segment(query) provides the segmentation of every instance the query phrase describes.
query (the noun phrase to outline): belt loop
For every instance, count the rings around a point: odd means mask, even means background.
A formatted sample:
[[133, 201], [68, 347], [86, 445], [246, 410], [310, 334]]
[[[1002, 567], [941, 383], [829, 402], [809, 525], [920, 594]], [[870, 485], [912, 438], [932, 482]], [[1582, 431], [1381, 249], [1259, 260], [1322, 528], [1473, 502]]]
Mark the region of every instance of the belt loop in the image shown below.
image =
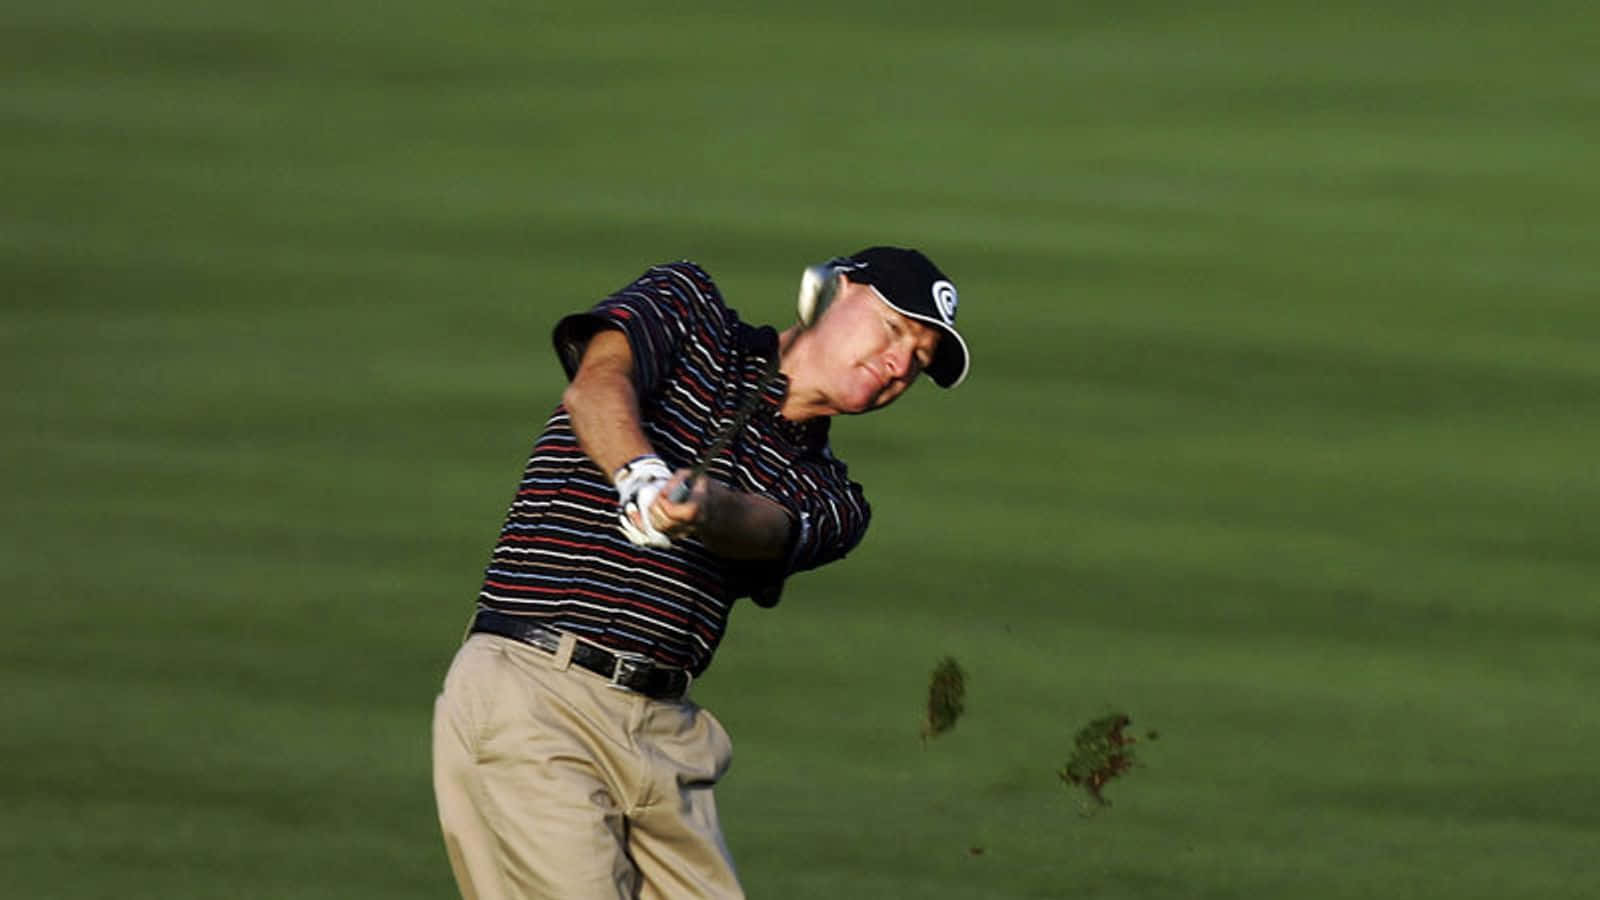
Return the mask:
[[565, 671], [569, 669], [574, 651], [577, 645], [577, 637], [570, 633], [562, 633], [558, 647], [553, 659], [553, 666], [558, 671]]

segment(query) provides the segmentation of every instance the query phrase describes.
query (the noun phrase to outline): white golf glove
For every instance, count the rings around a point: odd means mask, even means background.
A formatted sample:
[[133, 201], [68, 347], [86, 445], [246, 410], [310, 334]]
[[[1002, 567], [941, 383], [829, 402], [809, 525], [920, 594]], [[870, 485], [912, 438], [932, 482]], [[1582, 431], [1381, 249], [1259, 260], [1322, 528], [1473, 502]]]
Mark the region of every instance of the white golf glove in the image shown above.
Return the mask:
[[[651, 520], [649, 512], [657, 497], [672, 477], [672, 472], [658, 456], [650, 454], [638, 457], [621, 467], [612, 478], [619, 495], [619, 524], [624, 535], [635, 545], [663, 548], [671, 546], [670, 538], [656, 529]], [[636, 513], [641, 524], [635, 524], [629, 512]]]

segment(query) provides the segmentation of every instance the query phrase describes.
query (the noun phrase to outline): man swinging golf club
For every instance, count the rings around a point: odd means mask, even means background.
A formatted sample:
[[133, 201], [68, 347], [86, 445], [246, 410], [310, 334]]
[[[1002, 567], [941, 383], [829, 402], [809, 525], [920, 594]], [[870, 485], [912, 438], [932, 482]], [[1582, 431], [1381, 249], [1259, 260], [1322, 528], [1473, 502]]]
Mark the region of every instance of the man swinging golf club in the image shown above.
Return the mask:
[[433, 733], [435, 791], [450, 864], [466, 900], [514, 898], [731, 898], [743, 896], [718, 822], [712, 790], [731, 762], [731, 741], [714, 716], [689, 700], [688, 687], [709, 666], [737, 597], [773, 607], [788, 576], [841, 558], [861, 541], [871, 513], [863, 493], [828, 447], [830, 417], [881, 410], [903, 394], [922, 372], [947, 389], [960, 383], [968, 371], [968, 349], [955, 327], [957, 289], [927, 257], [913, 249], [874, 247], [806, 271], [797, 323], [783, 331], [744, 324], [703, 270], [688, 261], [656, 267], [588, 311], [560, 320], [553, 343], [571, 382], [535, 444], [486, 571], [469, 635], [453, 661], [436, 704]]

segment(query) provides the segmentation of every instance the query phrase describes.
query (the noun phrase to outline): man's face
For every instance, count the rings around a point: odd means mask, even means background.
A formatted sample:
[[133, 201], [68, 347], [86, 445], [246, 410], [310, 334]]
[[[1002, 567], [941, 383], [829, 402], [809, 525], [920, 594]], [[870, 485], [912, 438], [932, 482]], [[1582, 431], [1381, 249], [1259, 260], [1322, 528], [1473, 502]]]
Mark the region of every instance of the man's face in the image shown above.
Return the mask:
[[835, 409], [848, 415], [883, 408], [904, 393], [931, 360], [942, 334], [937, 329], [902, 314], [884, 302], [871, 287], [844, 280], [840, 292], [813, 329], [823, 349], [825, 391]]

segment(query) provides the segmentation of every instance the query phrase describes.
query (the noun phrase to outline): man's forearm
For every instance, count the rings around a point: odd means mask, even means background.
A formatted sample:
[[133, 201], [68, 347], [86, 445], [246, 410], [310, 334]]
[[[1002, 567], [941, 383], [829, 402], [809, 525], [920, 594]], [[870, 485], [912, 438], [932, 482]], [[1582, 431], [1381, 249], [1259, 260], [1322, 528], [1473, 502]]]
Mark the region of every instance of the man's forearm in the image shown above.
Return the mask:
[[740, 559], [778, 559], [786, 552], [794, 522], [788, 510], [776, 502], [761, 496], [727, 487], [708, 480], [707, 503], [694, 531], [708, 549], [721, 556]]
[[585, 364], [563, 394], [563, 401], [581, 448], [609, 478], [625, 464], [639, 456], [653, 452], [640, 424], [638, 403], [627, 356], [607, 356], [606, 350], [616, 351], [616, 342], [626, 349], [625, 338], [618, 332], [604, 332], [595, 337], [593, 350], [599, 350], [592, 358], [586, 354]]

